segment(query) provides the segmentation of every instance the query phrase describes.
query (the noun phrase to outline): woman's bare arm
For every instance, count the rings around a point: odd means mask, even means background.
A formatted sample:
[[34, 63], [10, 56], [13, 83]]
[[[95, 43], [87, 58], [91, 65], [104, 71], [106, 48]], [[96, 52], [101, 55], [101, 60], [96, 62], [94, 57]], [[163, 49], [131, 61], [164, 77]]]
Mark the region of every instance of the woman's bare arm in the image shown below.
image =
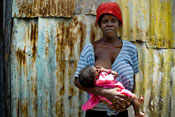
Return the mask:
[[78, 82], [78, 78], [75, 78], [74, 82], [75, 86], [82, 90], [87, 92], [92, 93], [95, 95], [102, 96], [106, 98], [112, 102], [112, 105], [115, 105], [113, 106], [117, 105], [120, 107], [118, 108], [116, 109], [120, 111], [121, 111], [125, 110], [129, 102], [128, 101], [128, 97], [121, 94], [117, 92], [114, 88], [110, 89], [106, 89], [102, 87], [98, 87], [86, 88], [80, 85], [79, 80]]

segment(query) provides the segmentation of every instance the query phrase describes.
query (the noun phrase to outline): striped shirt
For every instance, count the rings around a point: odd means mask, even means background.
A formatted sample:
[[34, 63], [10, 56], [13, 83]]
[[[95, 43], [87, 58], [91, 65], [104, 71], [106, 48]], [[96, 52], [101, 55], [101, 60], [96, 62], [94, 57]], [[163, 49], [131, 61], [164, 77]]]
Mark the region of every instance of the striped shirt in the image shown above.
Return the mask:
[[[128, 41], [124, 40], [122, 40], [123, 44], [121, 49], [117, 57], [112, 65], [111, 69], [114, 71], [116, 71], [118, 74], [118, 78], [116, 78], [116, 80], [122, 83], [126, 89], [131, 90], [132, 90], [134, 83], [134, 74], [138, 73], [139, 72], [138, 65], [138, 55], [136, 46], [132, 43]], [[86, 66], [91, 65], [89, 66], [94, 66], [95, 64], [95, 57], [93, 47], [91, 43], [88, 43], [83, 49], [81, 53], [77, 68], [76, 72], [74, 76], [77, 77], [78, 77], [79, 71]]]

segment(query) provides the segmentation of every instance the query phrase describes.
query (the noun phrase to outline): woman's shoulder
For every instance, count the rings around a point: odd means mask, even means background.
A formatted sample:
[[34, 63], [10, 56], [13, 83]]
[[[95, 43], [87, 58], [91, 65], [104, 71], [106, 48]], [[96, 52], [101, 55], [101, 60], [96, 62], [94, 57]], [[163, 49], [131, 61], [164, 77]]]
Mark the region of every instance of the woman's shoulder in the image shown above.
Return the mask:
[[136, 45], [132, 42], [126, 40], [122, 40], [123, 42], [124, 47], [130, 48], [137, 49]]
[[84, 48], [91, 48], [92, 47], [92, 43], [90, 42], [86, 44], [85, 44]]
[[92, 43], [88, 42], [90, 43], [85, 44], [84, 49], [83, 47], [82, 54], [84, 55], [88, 53], [93, 52], [93, 48]]

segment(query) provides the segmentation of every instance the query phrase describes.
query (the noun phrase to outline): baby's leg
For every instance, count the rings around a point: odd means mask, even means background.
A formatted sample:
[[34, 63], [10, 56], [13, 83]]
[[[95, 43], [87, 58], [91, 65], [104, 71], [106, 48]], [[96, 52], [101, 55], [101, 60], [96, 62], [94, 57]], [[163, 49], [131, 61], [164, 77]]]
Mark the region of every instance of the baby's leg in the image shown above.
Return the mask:
[[133, 103], [133, 107], [135, 112], [135, 116], [138, 117], [144, 117], [145, 115], [145, 113], [141, 112], [140, 111], [140, 104], [142, 104], [144, 99], [142, 95], [140, 98], [135, 97], [137, 96], [135, 95], [132, 96], [133, 101], [132, 105]]
[[133, 103], [134, 104], [139, 106], [139, 105], [143, 103], [144, 99], [142, 95], [140, 98], [136, 98], [138, 97], [134, 94], [135, 95], [132, 95], [131, 99]]

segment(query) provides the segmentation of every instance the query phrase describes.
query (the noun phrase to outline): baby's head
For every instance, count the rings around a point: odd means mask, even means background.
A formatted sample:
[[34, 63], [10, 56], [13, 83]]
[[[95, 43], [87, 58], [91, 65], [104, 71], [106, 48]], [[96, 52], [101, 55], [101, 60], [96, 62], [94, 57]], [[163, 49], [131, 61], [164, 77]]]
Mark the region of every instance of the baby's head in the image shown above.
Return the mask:
[[95, 67], [91, 66], [87, 66], [85, 67], [81, 70], [80, 70], [79, 74], [79, 78], [78, 76], [80, 84], [85, 87], [92, 87], [96, 85], [94, 85], [95, 83], [96, 78], [97, 74], [97, 73], [95, 69]]

